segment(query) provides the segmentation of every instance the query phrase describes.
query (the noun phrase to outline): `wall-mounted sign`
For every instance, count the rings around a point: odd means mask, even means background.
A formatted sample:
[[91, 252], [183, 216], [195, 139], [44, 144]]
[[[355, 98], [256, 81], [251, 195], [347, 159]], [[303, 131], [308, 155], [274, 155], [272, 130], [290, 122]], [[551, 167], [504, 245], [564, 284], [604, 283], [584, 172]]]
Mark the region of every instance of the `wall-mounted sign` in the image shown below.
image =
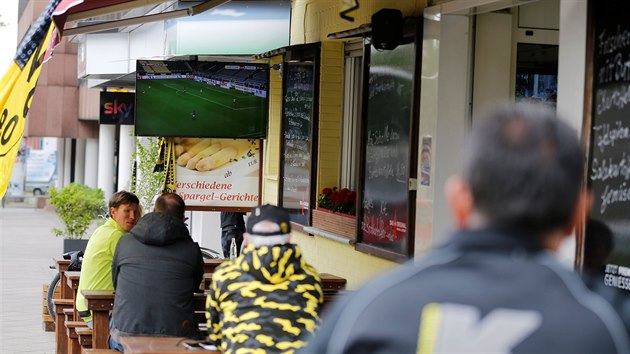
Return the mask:
[[[360, 250], [395, 260], [403, 260], [413, 253], [414, 220], [409, 216], [415, 214], [415, 192], [409, 189], [409, 180], [417, 177], [417, 170], [413, 163], [418, 158], [413, 152], [418, 150], [413, 134], [414, 130], [413, 111], [417, 94], [414, 90], [414, 81], [417, 56], [417, 48], [414, 42], [400, 45], [394, 50], [376, 50], [374, 46], [367, 47], [369, 55], [368, 78], [365, 84], [366, 93], [363, 155], [362, 206], [359, 212], [360, 240], [356, 247]], [[430, 182], [430, 150], [423, 157], [423, 177], [420, 182], [427, 186]], [[430, 140], [425, 140], [426, 145], [430, 147]]]
[[261, 141], [256, 139], [227, 139], [205, 138], [175, 138], [175, 151], [177, 167], [176, 172], [176, 191], [184, 200], [188, 209], [199, 210], [215, 210], [240, 208], [244, 211], [248, 211], [259, 204], [260, 194], [260, 153]]
[[112, 92], [100, 92], [99, 122], [101, 124], [115, 124], [134, 125], [134, 107], [135, 95], [134, 93]]
[[314, 110], [316, 106], [315, 89], [315, 82], [316, 76], [314, 64], [292, 63], [286, 63], [284, 72], [285, 88], [283, 114], [282, 178], [281, 205], [288, 210], [292, 221], [304, 225], [308, 225], [311, 206], [311, 185], [313, 168], [314, 118]]
[[587, 71], [592, 87], [587, 87], [586, 91], [592, 95], [588, 102], [589, 108], [590, 128], [584, 133], [590, 136], [588, 163], [588, 186], [592, 193], [592, 205], [589, 222], [584, 233], [584, 273], [591, 277], [596, 290], [612, 303], [618, 311], [622, 311], [619, 304], [626, 304], [630, 291], [630, 199], [630, 153], [630, 107], [627, 100], [630, 82], [627, 65], [630, 54], [630, 44], [627, 39], [630, 32], [630, 21], [626, 15], [630, 9], [630, 2], [603, 2], [591, 1], [589, 5], [589, 32], [587, 48]]

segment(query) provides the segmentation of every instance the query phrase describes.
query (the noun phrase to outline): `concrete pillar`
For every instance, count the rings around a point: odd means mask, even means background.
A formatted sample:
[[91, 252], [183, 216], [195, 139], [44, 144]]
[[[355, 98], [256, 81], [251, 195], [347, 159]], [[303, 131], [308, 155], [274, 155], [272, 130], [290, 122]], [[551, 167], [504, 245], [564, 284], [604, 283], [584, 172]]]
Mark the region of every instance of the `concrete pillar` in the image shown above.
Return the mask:
[[[439, 68], [437, 88], [437, 104], [436, 133], [434, 145], [435, 149], [432, 159], [435, 163], [433, 225], [432, 230], [433, 234], [432, 245], [438, 244], [446, 238], [453, 225], [449, 209], [443, 196], [445, 182], [452, 175], [459, 173], [462, 162], [460, 156], [461, 144], [467, 133], [470, 120], [469, 105], [470, 100], [469, 87], [471, 46], [470, 39], [470, 18], [466, 16], [448, 15], [442, 17], [439, 36]], [[431, 116], [421, 116], [421, 121]]]
[[63, 174], [63, 186], [68, 186], [71, 182], [71, 178], [72, 156], [72, 138], [64, 138], [63, 141], [64, 141]]
[[130, 190], [130, 184], [132, 175], [131, 172], [133, 164], [132, 154], [135, 152], [135, 140], [132, 135], [133, 131], [133, 125], [120, 125], [118, 164], [118, 190]]
[[[558, 61], [562, 64], [558, 66], [558, 85], [557, 108], [558, 115], [576, 129], [580, 137], [582, 128], [584, 91], [586, 59], [586, 46], [587, 24], [587, 2], [575, 1], [560, 1], [560, 21]], [[570, 267], [574, 265], [576, 250], [576, 237], [569, 237], [561, 246], [557, 254], [561, 262]]]
[[562, 64], [558, 66], [558, 85], [557, 110], [559, 117], [565, 120], [570, 124], [580, 133], [582, 128], [584, 91], [586, 55], [587, 15], [587, 2], [575, 1], [560, 1], [560, 23], [558, 55], [558, 61]]
[[95, 189], [97, 186], [98, 159], [98, 139], [86, 139], [85, 144], [84, 184]]
[[76, 144], [75, 167], [75, 183], [85, 184], [85, 173], [86, 143], [86, 139], [76, 139]]
[[64, 143], [64, 139], [59, 137], [56, 141], [57, 151], [57, 178], [55, 186], [56, 188], [60, 189], [64, 187], [64, 158], [65, 154]]
[[115, 173], [114, 158], [116, 137], [115, 139], [116, 126], [112, 125], [99, 125], [98, 158], [98, 169], [97, 186], [103, 190], [106, 200], [108, 200], [114, 192], [114, 179]]

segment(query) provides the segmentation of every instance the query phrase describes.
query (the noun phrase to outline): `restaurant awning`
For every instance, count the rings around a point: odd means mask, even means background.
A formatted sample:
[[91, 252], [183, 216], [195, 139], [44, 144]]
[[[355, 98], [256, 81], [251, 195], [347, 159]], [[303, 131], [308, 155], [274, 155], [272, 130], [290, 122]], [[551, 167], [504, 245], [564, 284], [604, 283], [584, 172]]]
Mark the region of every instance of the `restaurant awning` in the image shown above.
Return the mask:
[[[95, 32], [116, 28], [163, 20], [195, 15], [228, 2], [231, 0], [207, 0], [192, 6], [180, 6], [180, 2], [169, 0], [62, 0], [53, 13], [52, 17], [58, 32], [58, 39], [64, 36]], [[101, 17], [107, 15], [119, 13], [131, 13], [131, 9], [148, 8], [146, 12], [138, 16], [126, 17], [122, 15], [118, 19], [100, 21], [96, 23], [84, 24], [79, 23], [74, 27], [66, 27], [66, 23]], [[168, 8], [173, 10], [159, 11], [155, 12], [151, 10], [161, 3], [174, 3]]]

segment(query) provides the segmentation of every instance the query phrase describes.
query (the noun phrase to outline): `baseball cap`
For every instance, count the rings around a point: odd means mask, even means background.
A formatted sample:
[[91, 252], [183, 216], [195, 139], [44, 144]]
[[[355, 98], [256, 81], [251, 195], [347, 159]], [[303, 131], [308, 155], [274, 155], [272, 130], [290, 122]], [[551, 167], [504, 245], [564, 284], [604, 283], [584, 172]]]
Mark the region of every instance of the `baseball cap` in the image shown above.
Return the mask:
[[[263, 236], [269, 236], [289, 234], [291, 230], [289, 213], [283, 208], [269, 204], [264, 204], [266, 205], [259, 206], [253, 209], [247, 220], [247, 232], [252, 235]], [[254, 226], [263, 221], [267, 221], [275, 223], [279, 226], [279, 231], [269, 232], [252, 232]]]

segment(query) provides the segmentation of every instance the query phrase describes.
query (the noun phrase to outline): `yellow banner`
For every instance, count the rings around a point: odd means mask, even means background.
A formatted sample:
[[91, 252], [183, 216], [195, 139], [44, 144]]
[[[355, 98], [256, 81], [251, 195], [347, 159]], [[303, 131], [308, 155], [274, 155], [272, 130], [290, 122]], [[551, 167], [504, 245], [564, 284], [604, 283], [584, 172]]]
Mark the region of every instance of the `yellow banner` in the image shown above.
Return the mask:
[[353, 22], [355, 18], [357, 10], [359, 7], [359, 0], [340, 0], [341, 2], [340, 7], [340, 11], [339, 13], [341, 18]]
[[43, 41], [37, 45], [33, 54], [21, 70], [16, 61], [12, 61], [9, 69], [0, 82], [0, 198], [4, 196], [9, 182], [15, 160], [24, 131], [26, 117], [31, 104], [47, 47], [53, 30], [53, 25], [51, 24]]

